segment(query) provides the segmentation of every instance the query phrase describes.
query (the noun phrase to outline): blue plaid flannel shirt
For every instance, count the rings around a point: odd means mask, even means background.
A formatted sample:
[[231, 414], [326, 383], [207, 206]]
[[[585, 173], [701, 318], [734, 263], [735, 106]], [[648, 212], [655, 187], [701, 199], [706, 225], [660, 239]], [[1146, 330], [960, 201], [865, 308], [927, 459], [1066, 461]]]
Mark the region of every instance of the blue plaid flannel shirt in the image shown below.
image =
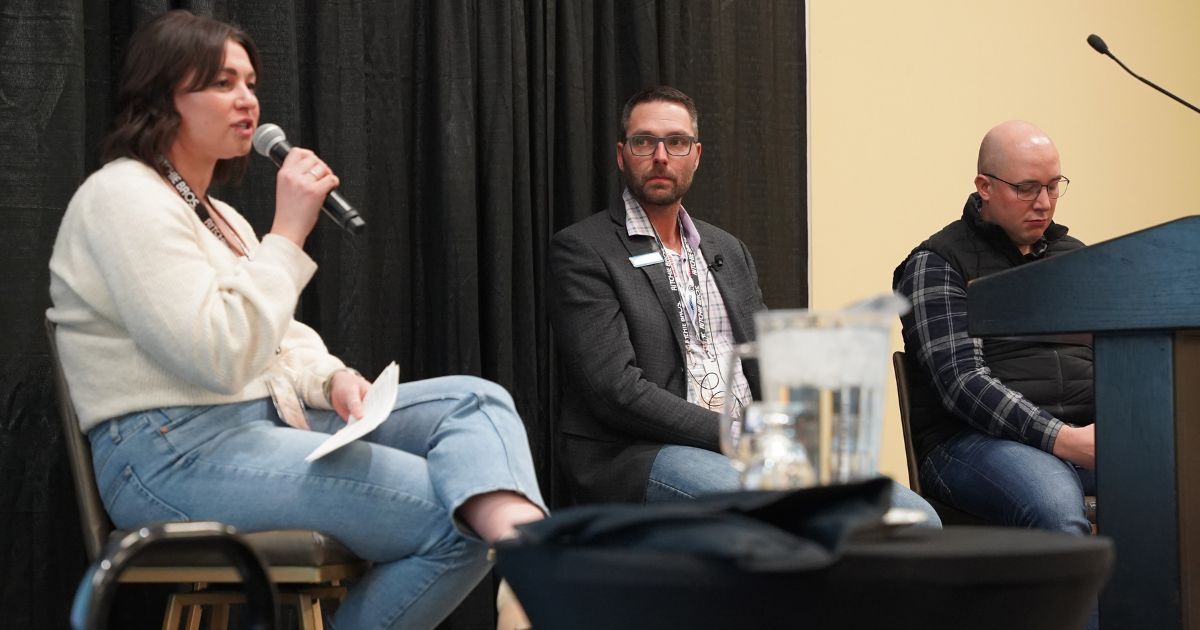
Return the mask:
[[1051, 452], [1063, 423], [993, 377], [984, 359], [982, 339], [967, 335], [967, 286], [962, 276], [937, 254], [923, 250], [912, 256], [906, 264], [897, 290], [911, 301], [914, 310], [901, 317], [906, 345], [915, 349], [918, 364], [930, 372], [944, 406], [972, 427], [989, 435], [1011, 439]]

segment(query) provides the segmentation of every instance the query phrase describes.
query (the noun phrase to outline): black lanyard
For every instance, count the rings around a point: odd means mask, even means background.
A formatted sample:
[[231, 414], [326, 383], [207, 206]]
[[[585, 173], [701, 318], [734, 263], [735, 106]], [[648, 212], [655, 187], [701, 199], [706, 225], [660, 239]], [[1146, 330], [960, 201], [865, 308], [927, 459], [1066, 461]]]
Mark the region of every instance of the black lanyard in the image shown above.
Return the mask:
[[185, 202], [192, 208], [202, 222], [216, 238], [240, 256], [247, 256], [248, 250], [239, 235], [234, 230], [234, 236], [238, 239], [238, 244], [241, 248], [240, 252], [227, 240], [209, 213], [206, 206], [198, 197], [191, 188], [166, 157], [159, 155], [159, 164], [166, 170], [166, 177], [168, 181]]
[[[708, 358], [715, 359], [715, 350], [710, 343], [706, 312], [706, 298], [704, 288], [701, 284], [696, 269], [697, 255], [692, 251], [683, 229], [681, 218], [678, 223], [681, 243], [681, 256], [688, 273], [687, 280], [695, 300], [696, 326], [699, 344]], [[669, 257], [668, 251], [655, 228], [655, 237], [663, 257], [664, 266], [670, 288], [676, 295], [686, 357], [691, 338], [687, 303], [676, 276], [674, 266]]]

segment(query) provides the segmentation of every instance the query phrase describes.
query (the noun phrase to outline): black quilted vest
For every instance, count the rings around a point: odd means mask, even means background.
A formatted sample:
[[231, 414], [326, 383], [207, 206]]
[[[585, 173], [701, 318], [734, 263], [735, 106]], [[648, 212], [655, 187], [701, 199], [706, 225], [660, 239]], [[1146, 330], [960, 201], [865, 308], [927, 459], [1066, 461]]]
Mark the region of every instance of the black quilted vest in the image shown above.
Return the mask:
[[[1074, 424], [1090, 424], [1094, 418], [1093, 391], [1093, 351], [1090, 345], [1032, 342], [1018, 339], [988, 338], [983, 343], [985, 360], [993, 376], [1058, 419]], [[1052, 222], [1044, 235], [1044, 243], [1033, 246], [1036, 253], [1029, 256], [1022, 255], [1000, 227], [980, 220], [980, 197], [973, 193], [968, 200], [961, 218], [947, 226], [914, 249], [909, 256], [921, 251], [931, 251], [947, 261], [968, 283], [978, 278], [1084, 247], [1082, 242], [1067, 235], [1067, 227]], [[966, 428], [965, 423], [943, 407], [929, 373], [917, 363], [915, 341], [905, 334], [905, 350], [910, 385], [911, 423], [914, 446], [920, 462], [933, 447]], [[895, 270], [893, 286], [897, 286], [908, 258]]]

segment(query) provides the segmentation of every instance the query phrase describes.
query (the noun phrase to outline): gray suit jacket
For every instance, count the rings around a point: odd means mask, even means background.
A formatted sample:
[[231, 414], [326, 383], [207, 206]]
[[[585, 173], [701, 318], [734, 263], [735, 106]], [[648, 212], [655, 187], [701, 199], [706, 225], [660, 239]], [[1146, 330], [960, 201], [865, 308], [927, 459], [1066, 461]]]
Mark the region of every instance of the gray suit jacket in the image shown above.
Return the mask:
[[[654, 238], [627, 235], [624, 204], [618, 203], [559, 232], [552, 240], [549, 259], [551, 280], [551, 318], [565, 372], [557, 452], [575, 502], [643, 502], [651, 464], [663, 444], [685, 445], [719, 451], [718, 414], [687, 402], [683, 343], [675, 295], [670, 289], [661, 263], [634, 269], [628, 258], [657, 250]], [[696, 220], [695, 225], [701, 236], [701, 250], [725, 302], [736, 343], [753, 339], [753, 313], [764, 308], [753, 260], [742, 242], [715, 226]], [[747, 378], [756, 389], [756, 372], [747, 365]]]

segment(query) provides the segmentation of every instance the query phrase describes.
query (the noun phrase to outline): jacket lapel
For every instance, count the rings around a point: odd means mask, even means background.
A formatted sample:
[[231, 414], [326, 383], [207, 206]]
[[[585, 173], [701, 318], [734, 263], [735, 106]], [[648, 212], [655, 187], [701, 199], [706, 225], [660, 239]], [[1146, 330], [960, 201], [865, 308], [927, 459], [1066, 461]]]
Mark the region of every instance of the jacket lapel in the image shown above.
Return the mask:
[[722, 249], [716, 239], [709, 234], [705, 226], [696, 222], [696, 228], [701, 236], [701, 251], [705, 259], [709, 272], [714, 280], [722, 297], [730, 322], [735, 343], [747, 342], [751, 338], [747, 325], [752, 315], [745, 312], [743, 307], [749, 298], [746, 294], [746, 290], [753, 290], [749, 285], [749, 279], [741, 276], [729, 262], [733, 257]]
[[[685, 356], [685, 351], [682, 330], [680, 323], [677, 297], [671, 290], [662, 265], [667, 264], [664, 258], [664, 262], [645, 266], [637, 270], [643, 273], [653, 288], [656, 297], [671, 328], [680, 357]], [[610, 214], [613, 219], [617, 238], [623, 245], [630, 257], [654, 252], [658, 249], [655, 241], [652, 237], [636, 236], [629, 236], [625, 220], [625, 210], [622, 202], [610, 207]]]

